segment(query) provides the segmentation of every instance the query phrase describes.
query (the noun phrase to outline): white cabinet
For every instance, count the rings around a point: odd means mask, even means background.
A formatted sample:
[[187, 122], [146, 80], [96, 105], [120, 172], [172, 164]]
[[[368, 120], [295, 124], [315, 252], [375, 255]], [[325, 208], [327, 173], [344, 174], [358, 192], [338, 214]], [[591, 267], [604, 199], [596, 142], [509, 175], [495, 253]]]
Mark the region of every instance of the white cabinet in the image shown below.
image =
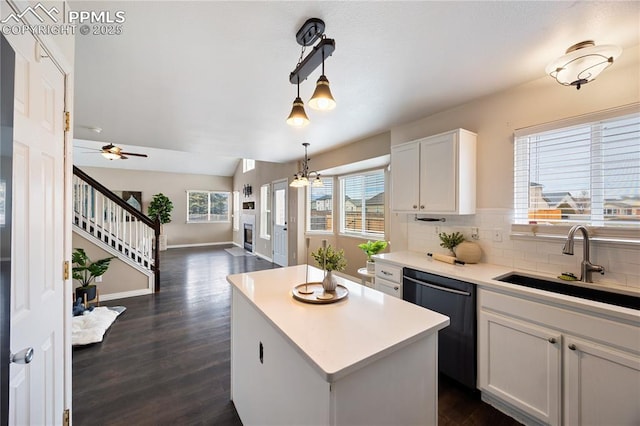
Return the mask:
[[612, 318], [603, 318], [506, 294], [480, 289], [478, 300], [479, 309], [478, 326], [478, 382], [484, 399], [499, 406], [526, 423], [540, 422], [552, 425], [597, 425], [606, 424], [627, 425], [640, 424], [640, 332], [637, 324], [619, 322]]
[[376, 274], [375, 279], [375, 288], [379, 291], [398, 298], [402, 298], [402, 267], [377, 259], [375, 263]]
[[474, 214], [476, 201], [476, 134], [462, 129], [452, 131], [391, 147], [391, 209], [395, 212], [438, 214]]

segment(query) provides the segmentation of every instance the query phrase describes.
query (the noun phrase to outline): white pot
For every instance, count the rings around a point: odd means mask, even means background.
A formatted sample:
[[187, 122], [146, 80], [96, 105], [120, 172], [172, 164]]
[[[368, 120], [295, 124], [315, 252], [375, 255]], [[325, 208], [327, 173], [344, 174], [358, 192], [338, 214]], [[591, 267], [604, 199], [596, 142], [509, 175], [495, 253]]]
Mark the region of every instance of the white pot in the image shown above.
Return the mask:
[[322, 284], [325, 291], [334, 292], [337, 286], [337, 282], [331, 271], [327, 271], [326, 275], [323, 280]]
[[371, 261], [367, 261], [366, 264], [366, 268], [367, 272], [372, 274], [375, 273], [375, 262]]
[[163, 234], [159, 235], [159, 249], [160, 251], [164, 251], [167, 250], [167, 236]]

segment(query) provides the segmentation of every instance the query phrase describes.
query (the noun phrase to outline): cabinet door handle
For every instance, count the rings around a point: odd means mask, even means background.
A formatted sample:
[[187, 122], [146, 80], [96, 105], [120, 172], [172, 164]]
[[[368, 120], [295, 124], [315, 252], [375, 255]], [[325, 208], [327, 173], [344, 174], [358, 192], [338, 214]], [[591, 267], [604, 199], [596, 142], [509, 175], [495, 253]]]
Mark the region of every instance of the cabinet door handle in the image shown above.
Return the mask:
[[577, 349], [575, 344], [569, 344], [568, 347], [570, 350], [575, 351]]
[[424, 209], [425, 207], [426, 206], [422, 205], [421, 204], [420, 209]]
[[259, 359], [261, 364], [263, 364], [263, 362], [264, 350], [263, 345], [261, 341], [259, 344]]
[[417, 205], [413, 205], [413, 209], [417, 209], [418, 206]]
[[556, 343], [556, 339], [554, 337], [550, 337], [549, 339], [548, 337], [548, 342], [552, 344], [555, 344]]

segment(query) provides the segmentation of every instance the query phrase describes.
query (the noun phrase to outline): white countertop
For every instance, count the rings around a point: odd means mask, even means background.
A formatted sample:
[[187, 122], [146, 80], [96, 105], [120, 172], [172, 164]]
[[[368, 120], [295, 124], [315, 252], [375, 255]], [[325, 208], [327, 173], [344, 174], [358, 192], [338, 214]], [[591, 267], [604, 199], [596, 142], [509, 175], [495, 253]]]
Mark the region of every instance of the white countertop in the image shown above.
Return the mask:
[[[382, 357], [438, 331], [449, 324], [448, 317], [390, 296], [336, 276], [338, 282], [349, 290], [348, 298], [335, 303], [319, 305], [309, 304], [295, 300], [292, 296], [292, 287], [305, 282], [305, 265], [296, 266], [227, 276], [227, 280], [258, 309], [261, 314], [305, 357], [328, 382], [332, 382]], [[309, 282], [322, 281], [322, 271], [309, 265]]]
[[[554, 303], [591, 312], [600, 315], [608, 315], [640, 325], [640, 314], [637, 310], [575, 297], [498, 281], [492, 278], [514, 271], [526, 274], [539, 276], [557, 281], [556, 277], [539, 273], [533, 274], [527, 271], [520, 271], [514, 268], [484, 263], [460, 265], [454, 265], [434, 260], [425, 253], [403, 251], [376, 255], [375, 258], [403, 267], [408, 267], [473, 283], [481, 287], [505, 291], [535, 298], [546, 303]], [[613, 287], [575, 282], [568, 284], [561, 283], [557, 285], [577, 285], [608, 291], [613, 291], [640, 296], [640, 292], [631, 288]]]

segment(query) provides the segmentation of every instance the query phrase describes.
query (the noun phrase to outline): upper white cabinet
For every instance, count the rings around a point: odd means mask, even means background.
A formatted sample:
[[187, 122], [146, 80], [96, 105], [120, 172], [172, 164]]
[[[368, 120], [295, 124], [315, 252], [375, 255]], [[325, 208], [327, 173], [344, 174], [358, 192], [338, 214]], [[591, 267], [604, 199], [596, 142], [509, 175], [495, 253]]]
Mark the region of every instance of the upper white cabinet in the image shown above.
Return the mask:
[[476, 134], [462, 129], [452, 131], [391, 147], [391, 209], [395, 212], [439, 214], [474, 214], [476, 206]]

